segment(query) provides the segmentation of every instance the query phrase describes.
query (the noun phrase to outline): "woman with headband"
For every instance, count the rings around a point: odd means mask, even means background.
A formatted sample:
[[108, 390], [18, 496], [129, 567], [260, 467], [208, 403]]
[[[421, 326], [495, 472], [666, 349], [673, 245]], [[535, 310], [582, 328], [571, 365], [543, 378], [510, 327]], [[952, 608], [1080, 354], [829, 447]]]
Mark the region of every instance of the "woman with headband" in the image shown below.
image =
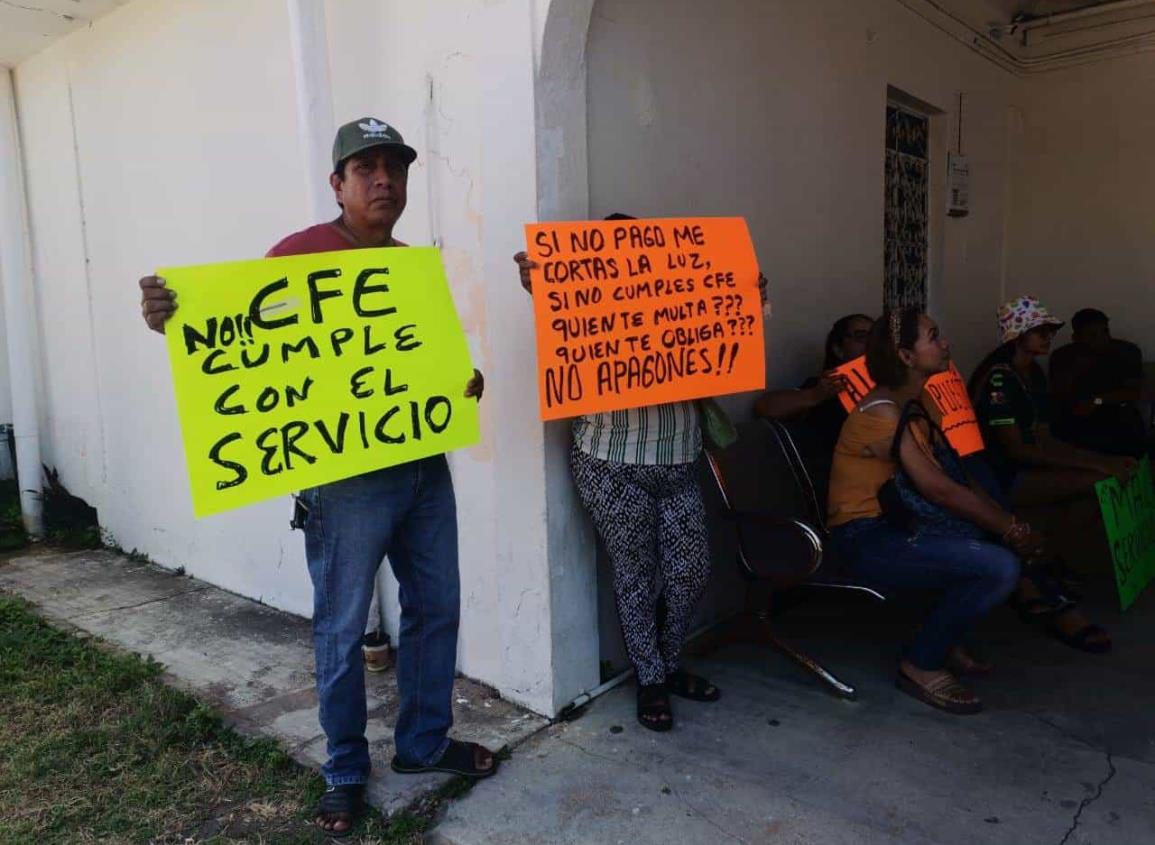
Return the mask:
[[[932, 318], [913, 309], [888, 310], [873, 327], [866, 347], [866, 366], [877, 386], [849, 415], [836, 446], [829, 495], [829, 518], [835, 549], [862, 582], [893, 592], [932, 591], [938, 600], [901, 656], [896, 678], [899, 689], [936, 708], [955, 714], [977, 713], [982, 701], [958, 679], [960, 674], [980, 674], [991, 669], [964, 650], [962, 641], [978, 620], [1007, 599], [1020, 579], [1020, 555], [1035, 555], [1043, 543], [1039, 535], [1000, 506], [959, 468], [959, 460], [916, 402], [929, 378], [949, 368], [949, 347]], [[897, 493], [900, 481], [906, 493]]]

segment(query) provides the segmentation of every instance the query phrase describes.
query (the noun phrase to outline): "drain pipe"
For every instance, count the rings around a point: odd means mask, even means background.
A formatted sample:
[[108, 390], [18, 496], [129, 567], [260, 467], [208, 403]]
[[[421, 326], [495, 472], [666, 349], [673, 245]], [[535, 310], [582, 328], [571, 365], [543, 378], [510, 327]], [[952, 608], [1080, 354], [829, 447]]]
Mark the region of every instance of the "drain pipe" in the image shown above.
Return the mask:
[[24, 529], [35, 540], [43, 535], [39, 425], [37, 399], [35, 341], [36, 314], [33, 301], [31, 267], [27, 240], [28, 225], [24, 200], [24, 188], [12, 71], [0, 66], [0, 285], [3, 289], [3, 297], [17, 469], [20, 485], [20, 500]]
[[306, 186], [311, 222], [319, 222], [335, 216], [336, 209], [328, 179], [331, 168], [331, 146], [335, 129], [331, 87], [324, 0], [287, 0], [296, 90], [298, 132], [304, 157]]
[[1024, 21], [1002, 25], [998, 28], [1006, 32], [1029, 31], [1040, 27], [1044, 27], [1090, 17], [1101, 16], [1149, 5], [1152, 0], [1113, 0], [1113, 2], [1102, 2], [1067, 11], [1037, 16]]
[[[600, 685], [582, 693], [560, 710], [553, 721], [558, 722], [572, 721], [580, 717], [584, 711], [585, 706], [597, 698], [621, 685], [635, 674], [634, 668], [628, 668]], [[730, 613], [715, 621], [704, 625], [693, 631], [685, 637], [684, 644], [688, 645], [708, 633], [730, 622], [742, 614]]]

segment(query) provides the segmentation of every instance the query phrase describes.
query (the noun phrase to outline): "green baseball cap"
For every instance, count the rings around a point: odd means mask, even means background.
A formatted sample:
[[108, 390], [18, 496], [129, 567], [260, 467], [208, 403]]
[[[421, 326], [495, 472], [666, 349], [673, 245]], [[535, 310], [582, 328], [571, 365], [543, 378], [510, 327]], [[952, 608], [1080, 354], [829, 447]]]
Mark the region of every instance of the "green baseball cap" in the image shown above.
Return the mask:
[[395, 147], [402, 155], [407, 165], [412, 163], [417, 157], [417, 151], [405, 144], [401, 135], [395, 128], [384, 122], [372, 117], [365, 117], [346, 124], [339, 128], [335, 137], [332, 156], [334, 172], [344, 160], [364, 150], [379, 146]]

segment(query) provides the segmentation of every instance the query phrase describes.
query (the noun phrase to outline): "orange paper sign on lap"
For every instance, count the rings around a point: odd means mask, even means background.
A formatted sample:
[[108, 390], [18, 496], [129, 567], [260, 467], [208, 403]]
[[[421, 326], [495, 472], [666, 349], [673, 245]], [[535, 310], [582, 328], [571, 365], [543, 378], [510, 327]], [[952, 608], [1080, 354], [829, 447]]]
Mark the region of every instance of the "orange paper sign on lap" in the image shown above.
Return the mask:
[[537, 341], [541, 419], [548, 420], [760, 389], [765, 385], [764, 344], [757, 262], [745, 221], [740, 218], [700, 218], [527, 224], [528, 255], [541, 266], [532, 273]]
[[[965, 383], [953, 362], [948, 370], [929, 379], [926, 385], [925, 392], [941, 416], [940, 426], [950, 443], [962, 457], [982, 451], [984, 446], [979, 425]], [[834, 372], [844, 377], [846, 387], [839, 395], [840, 401], [849, 413], [875, 385], [866, 368], [864, 356], [837, 367]]]

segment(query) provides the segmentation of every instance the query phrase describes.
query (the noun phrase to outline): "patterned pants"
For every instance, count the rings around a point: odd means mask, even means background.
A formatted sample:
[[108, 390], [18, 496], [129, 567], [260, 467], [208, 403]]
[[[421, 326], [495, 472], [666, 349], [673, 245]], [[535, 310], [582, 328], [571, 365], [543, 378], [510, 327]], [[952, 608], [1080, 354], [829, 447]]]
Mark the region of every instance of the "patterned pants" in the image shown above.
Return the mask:
[[[710, 560], [705, 514], [695, 463], [672, 465], [634, 465], [605, 461], [589, 456], [575, 447], [571, 454], [572, 474], [583, 502], [608, 553], [613, 568], [615, 597], [626, 648], [640, 684], [658, 684], [678, 668], [684, 636], [709, 576]], [[655, 577], [660, 570], [663, 581], [664, 617], [659, 624], [656, 610]]]

